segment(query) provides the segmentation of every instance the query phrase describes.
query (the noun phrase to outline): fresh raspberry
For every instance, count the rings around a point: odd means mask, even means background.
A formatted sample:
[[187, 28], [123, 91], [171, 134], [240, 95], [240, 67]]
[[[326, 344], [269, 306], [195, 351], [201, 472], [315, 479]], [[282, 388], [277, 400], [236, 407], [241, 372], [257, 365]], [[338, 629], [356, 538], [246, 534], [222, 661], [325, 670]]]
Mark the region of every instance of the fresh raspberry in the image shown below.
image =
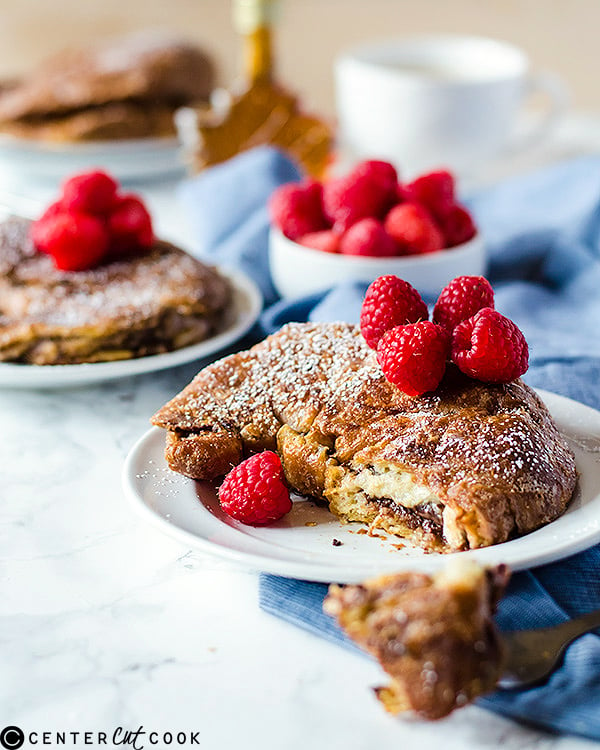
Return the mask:
[[396, 327], [386, 332], [380, 340], [377, 350], [377, 359], [387, 380], [411, 397], [417, 396], [429, 391], [435, 390], [441, 381], [445, 371], [449, 348], [449, 337], [446, 331], [429, 320]]
[[290, 183], [281, 186], [274, 191], [269, 201], [269, 208], [272, 221], [283, 233], [288, 238], [295, 241], [304, 235], [320, 231], [329, 227], [323, 213], [323, 187], [319, 182], [313, 181], [299, 183]]
[[346, 255], [380, 257], [391, 257], [397, 255], [397, 249], [395, 243], [385, 230], [382, 223], [374, 218], [365, 218], [360, 220], [348, 229], [341, 239], [340, 244], [340, 252]]
[[48, 253], [48, 248], [47, 244], [48, 240], [48, 221], [65, 212], [60, 201], [56, 201], [48, 206], [40, 218], [31, 224], [30, 234], [31, 238], [37, 250], [41, 252]]
[[58, 269], [68, 271], [81, 271], [95, 267], [104, 257], [108, 248], [109, 240], [108, 233], [103, 222], [96, 217], [84, 214], [65, 212], [45, 220], [42, 225], [43, 229], [43, 243]]
[[229, 515], [243, 523], [256, 526], [269, 524], [279, 519], [291, 510], [292, 504], [289, 491], [286, 483], [280, 458], [273, 451], [265, 451], [247, 459], [234, 468], [225, 478], [219, 490], [219, 498], [222, 509]]
[[453, 175], [446, 170], [439, 170], [421, 176], [404, 187], [413, 201], [426, 207], [436, 220], [446, 215], [454, 203], [454, 192], [455, 188]]
[[390, 200], [394, 200], [398, 182], [398, 175], [394, 166], [388, 162], [377, 160], [368, 160], [360, 162], [352, 171], [352, 174], [357, 177], [362, 176], [367, 176], [389, 193]]
[[398, 326], [416, 322], [428, 319], [428, 312], [427, 307], [417, 291], [407, 282], [393, 275], [386, 275], [374, 280], [367, 290], [361, 311], [360, 322], [361, 331], [366, 342], [370, 348], [377, 349], [378, 344], [385, 332]]
[[446, 247], [454, 247], [468, 241], [474, 237], [477, 232], [474, 222], [469, 212], [461, 205], [455, 203], [449, 210], [444, 217], [440, 219], [439, 224], [444, 236]]
[[433, 321], [443, 327], [450, 333], [458, 324], [475, 315], [481, 308], [494, 308], [494, 292], [489, 282], [483, 276], [461, 276], [452, 280], [441, 292], [435, 305], [433, 313]]
[[528, 370], [528, 346], [523, 334], [513, 321], [503, 316], [492, 308], [483, 308], [472, 317], [459, 324], [452, 333], [451, 352], [452, 360], [462, 372], [473, 378], [492, 383], [505, 383], [517, 378]]
[[420, 205], [415, 203], [405, 203], [394, 206], [389, 212], [384, 223], [385, 230], [394, 240], [397, 246], [397, 252], [402, 255], [423, 254], [438, 251], [444, 247], [444, 240], [442, 235], [428, 211]]
[[72, 177], [63, 184], [61, 202], [64, 209], [73, 212], [78, 212], [104, 216], [111, 210], [115, 202], [118, 185], [116, 181], [105, 172], [97, 170], [79, 174]]
[[336, 231], [343, 233], [362, 218], [377, 218], [382, 219], [389, 207], [396, 202], [396, 181], [390, 182], [389, 170], [380, 166], [383, 162], [363, 162], [347, 175], [327, 182], [323, 187], [323, 205], [326, 218], [332, 223]]
[[108, 227], [110, 235], [110, 254], [114, 256], [131, 250], [146, 249], [153, 245], [154, 239], [151, 217], [141, 199], [133, 194], [128, 194], [118, 198], [114, 207], [108, 218]]
[[409, 202], [413, 202], [413, 195], [406, 185], [398, 183], [396, 187], [396, 198], [394, 202], [395, 204]]
[[301, 245], [325, 252], [332, 253], [338, 253], [340, 244], [340, 236], [332, 230], [322, 230], [315, 232], [311, 232], [301, 237], [298, 241]]
[[42, 222], [50, 218], [57, 216], [58, 214], [65, 213], [65, 209], [62, 204], [63, 203], [59, 200], [48, 205], [48, 206], [43, 213], [35, 223]]

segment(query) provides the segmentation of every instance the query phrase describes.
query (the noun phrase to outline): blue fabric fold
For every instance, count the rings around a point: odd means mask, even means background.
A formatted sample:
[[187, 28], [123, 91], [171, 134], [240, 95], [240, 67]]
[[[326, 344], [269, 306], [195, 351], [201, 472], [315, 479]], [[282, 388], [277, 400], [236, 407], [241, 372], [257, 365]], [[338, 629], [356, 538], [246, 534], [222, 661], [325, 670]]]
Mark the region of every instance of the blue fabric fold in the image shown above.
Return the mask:
[[236, 158], [214, 167], [195, 178], [184, 182], [180, 190], [180, 197], [192, 231], [196, 251], [223, 265], [229, 265], [243, 271], [258, 284], [267, 305], [278, 299], [268, 271], [268, 240], [269, 222], [267, 200], [274, 189], [282, 184], [300, 180], [300, 172], [293, 163], [276, 150], [268, 148], [258, 148], [245, 152]]
[[[600, 408], [600, 157], [588, 157], [557, 164], [532, 174], [515, 178], [469, 197], [468, 203], [486, 240], [497, 309], [514, 320], [523, 329], [530, 346], [530, 368], [524, 379], [531, 384]], [[288, 321], [358, 321], [365, 284], [348, 284], [292, 302], [278, 300], [269, 275], [267, 248], [268, 220], [267, 199], [277, 184], [300, 179], [299, 170], [279, 152], [260, 147], [184, 183], [180, 194], [194, 228], [199, 252], [220, 263], [234, 265], [247, 273], [261, 286], [267, 305], [259, 323], [262, 333], [270, 333]], [[479, 704], [495, 712], [551, 730], [600, 739], [600, 635], [588, 634], [569, 647], [563, 663], [546, 683], [530, 690], [494, 693], [479, 700]], [[500, 629], [509, 630], [546, 626], [600, 607], [600, 545], [565, 560], [514, 575], [497, 615]], [[320, 608], [327, 586], [262, 574], [260, 584], [260, 605], [268, 612], [352, 650], [359, 651]]]

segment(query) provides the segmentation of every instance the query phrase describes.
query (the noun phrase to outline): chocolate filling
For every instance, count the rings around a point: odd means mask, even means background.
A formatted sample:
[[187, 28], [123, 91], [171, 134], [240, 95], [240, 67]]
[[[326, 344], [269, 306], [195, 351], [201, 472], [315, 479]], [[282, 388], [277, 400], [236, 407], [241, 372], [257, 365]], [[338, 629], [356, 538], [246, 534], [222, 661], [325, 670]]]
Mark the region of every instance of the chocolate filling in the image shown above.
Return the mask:
[[422, 503], [410, 508], [400, 505], [389, 498], [376, 498], [369, 496], [367, 498], [369, 502], [389, 508], [400, 521], [412, 530], [421, 529], [436, 536], [441, 540], [443, 537], [443, 522], [441, 506], [433, 503]]

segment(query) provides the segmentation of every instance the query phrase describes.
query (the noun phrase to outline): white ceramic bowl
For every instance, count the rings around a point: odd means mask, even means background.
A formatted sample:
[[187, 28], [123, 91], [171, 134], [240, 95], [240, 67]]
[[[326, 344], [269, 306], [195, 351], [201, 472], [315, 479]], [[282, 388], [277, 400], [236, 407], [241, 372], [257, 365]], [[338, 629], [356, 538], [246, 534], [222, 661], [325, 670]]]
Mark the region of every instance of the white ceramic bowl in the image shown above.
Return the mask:
[[436, 296], [446, 284], [456, 277], [462, 275], [484, 275], [486, 262], [484, 243], [480, 234], [475, 235], [471, 240], [453, 248], [427, 254], [410, 256], [377, 258], [334, 254], [306, 247], [287, 238], [277, 229], [272, 226], [269, 239], [269, 255], [271, 275], [276, 289], [283, 299], [291, 299], [327, 289], [344, 282], [358, 281], [369, 283], [381, 275], [393, 274], [409, 282], [423, 295]]

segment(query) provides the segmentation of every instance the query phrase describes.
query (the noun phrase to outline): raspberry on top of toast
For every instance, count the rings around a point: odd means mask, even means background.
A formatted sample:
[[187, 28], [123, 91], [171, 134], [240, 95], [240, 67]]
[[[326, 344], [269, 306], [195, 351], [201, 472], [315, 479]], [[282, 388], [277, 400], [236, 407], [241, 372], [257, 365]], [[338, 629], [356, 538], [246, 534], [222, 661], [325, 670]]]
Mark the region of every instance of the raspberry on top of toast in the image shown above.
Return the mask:
[[231, 285], [217, 270], [192, 257], [179, 248], [155, 238], [149, 213], [139, 196], [120, 193], [116, 181], [104, 172], [94, 171], [74, 176], [64, 183], [61, 195], [36, 222], [14, 217], [0, 224], [0, 360], [45, 365], [108, 361], [161, 353], [199, 342], [216, 331], [231, 301]]

